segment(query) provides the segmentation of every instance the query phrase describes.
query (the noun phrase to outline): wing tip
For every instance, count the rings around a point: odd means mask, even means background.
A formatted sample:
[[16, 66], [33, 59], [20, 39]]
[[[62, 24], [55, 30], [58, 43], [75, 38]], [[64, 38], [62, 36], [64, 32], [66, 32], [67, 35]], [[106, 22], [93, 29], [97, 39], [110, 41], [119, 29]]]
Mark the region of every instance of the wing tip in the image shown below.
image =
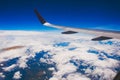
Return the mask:
[[34, 11], [38, 18], [41, 23], [43, 24], [47, 22], [41, 15], [35, 7]]

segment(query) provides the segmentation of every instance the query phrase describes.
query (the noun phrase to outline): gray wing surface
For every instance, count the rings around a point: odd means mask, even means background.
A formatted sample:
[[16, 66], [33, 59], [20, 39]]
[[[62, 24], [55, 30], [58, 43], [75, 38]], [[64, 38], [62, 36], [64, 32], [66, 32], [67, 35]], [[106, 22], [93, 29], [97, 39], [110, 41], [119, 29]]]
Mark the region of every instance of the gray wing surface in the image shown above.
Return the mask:
[[39, 13], [36, 9], [34, 11], [36, 14], [41, 23], [45, 26], [50, 27], [61, 29], [62, 29], [66, 32], [62, 32], [62, 34], [73, 34], [78, 32], [92, 34], [98, 36], [100, 36], [93, 39], [90, 39], [94, 41], [99, 41], [103, 40], [112, 39], [113, 38], [120, 39], [120, 31], [114, 31], [106, 30], [102, 30], [90, 29], [76, 28], [71, 27], [61, 26], [53, 24], [50, 23], [45, 20]]

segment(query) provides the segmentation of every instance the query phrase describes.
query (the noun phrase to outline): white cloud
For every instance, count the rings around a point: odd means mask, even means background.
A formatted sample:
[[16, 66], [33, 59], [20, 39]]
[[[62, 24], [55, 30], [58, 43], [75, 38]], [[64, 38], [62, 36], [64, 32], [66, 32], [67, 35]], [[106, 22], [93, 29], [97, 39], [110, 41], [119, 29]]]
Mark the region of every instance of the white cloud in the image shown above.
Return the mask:
[[[18, 58], [17, 63], [12, 65], [8, 67], [4, 67], [2, 68], [6, 71], [9, 71], [13, 69], [16, 65], [17, 66], [24, 69], [24, 68], [28, 67], [27, 63], [29, 59], [34, 58], [36, 54], [37, 53], [43, 50], [45, 51], [49, 51], [46, 56], [46, 54], [45, 53], [44, 57], [40, 58], [40, 62], [45, 62], [43, 63], [51, 64], [55, 63], [55, 65], [56, 69], [50, 68], [47, 70], [52, 70], [53, 72], [53, 76], [49, 79], [52, 80], [79, 80], [81, 79], [86, 80], [90, 80], [89, 75], [95, 76], [96, 75], [100, 75], [101, 77], [101, 79], [106, 79], [108, 80], [113, 78], [116, 73], [115, 68], [118, 67], [120, 62], [118, 60], [110, 58], [103, 54], [101, 53], [104, 52], [110, 56], [116, 55], [120, 56], [120, 40], [112, 39], [114, 40], [108, 40], [113, 42], [112, 45], [106, 44], [109, 41], [96, 42], [89, 40], [94, 37], [94, 36], [83, 34], [63, 35], [58, 32], [45, 32], [19, 31], [2, 31], [2, 32], [0, 35], [1, 39], [0, 40], [0, 47], [2, 48], [14, 46], [19, 45], [25, 46], [24, 48], [13, 50], [2, 52], [0, 52], [0, 63], [3, 62], [7, 61], [11, 59]], [[53, 45], [57, 43], [61, 43], [62, 42], [67, 42], [71, 43], [69, 45], [64, 47], [60, 46], [55, 46]], [[80, 66], [89, 66], [82, 70], [85, 71], [85, 75], [81, 75], [83, 74], [80, 72], [76, 72], [79, 67]], [[98, 54], [89, 53], [88, 50], [91, 50], [98, 51]], [[19, 79], [21, 76], [20, 72], [16, 72], [14, 76], [18, 76]], [[74, 61], [77, 66], [70, 62], [70, 61]], [[106, 60], [100, 60], [99, 57], [101, 57], [105, 59]], [[92, 71], [90, 68], [92, 65], [94, 68]], [[73, 50], [68, 50], [71, 48], [77, 48]], [[48, 55], [52, 56], [49, 59]], [[65, 75], [66, 75], [66, 77], [62, 77]], [[102, 75], [103, 73], [104, 75], [104, 76]], [[101, 55], [103, 56], [98, 56]]]
[[5, 65], [4, 64], [0, 64], [1, 67]]
[[97, 75], [101, 76], [100, 79], [101, 80], [107, 79], [108, 80], [113, 80], [113, 78], [114, 78], [116, 73], [110, 69], [106, 68], [96, 68], [92, 73], [92, 75]]
[[54, 77], [53, 77], [48, 80], [58, 80], [58, 78]]
[[20, 79], [22, 75], [19, 70], [18, 72], [17, 70], [17, 73], [16, 71], [13, 77], [15, 79]]
[[54, 75], [62, 77], [65, 73], [66, 74], [72, 73], [76, 71], [77, 67], [76, 68], [73, 64], [69, 63], [65, 63], [67, 64], [59, 64], [57, 65], [57, 69], [58, 71], [54, 73]]
[[68, 75], [66, 80], [90, 80], [92, 79], [88, 78], [87, 77], [77, 73], [73, 73], [73, 74]]
[[27, 63], [28, 59], [27, 61], [27, 56], [23, 56], [20, 58], [19, 59], [17, 63], [19, 67], [24, 69], [24, 68], [28, 67], [26, 63]]
[[0, 76], [1, 78], [5, 78], [5, 75], [4, 74], [0, 72]]
[[[107, 59], [105, 60], [100, 60], [94, 61], [94, 65], [98, 67], [105, 68], [112, 68], [120, 66], [119, 65], [119, 61], [112, 59]], [[98, 65], [101, 64], [103, 65]]]
[[55, 70], [54, 67], [50, 67], [52, 68], [48, 68], [48, 70], [53, 71]]
[[14, 69], [14, 68], [18, 65], [14, 64], [8, 67], [3, 67], [3, 70], [6, 71], [10, 71]]

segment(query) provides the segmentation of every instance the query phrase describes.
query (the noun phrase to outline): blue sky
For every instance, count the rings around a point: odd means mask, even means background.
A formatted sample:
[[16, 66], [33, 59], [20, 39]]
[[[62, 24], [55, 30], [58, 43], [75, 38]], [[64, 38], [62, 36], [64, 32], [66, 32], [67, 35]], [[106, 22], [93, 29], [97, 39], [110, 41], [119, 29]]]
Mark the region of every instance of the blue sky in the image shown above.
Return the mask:
[[50, 28], [46, 28], [41, 25], [38, 20], [33, 10], [35, 9], [33, 8], [37, 8], [38, 10], [46, 20], [52, 23], [57, 24], [68, 26], [78, 27], [83, 28], [90, 28], [107, 29], [120, 30], [120, 1], [118, 0], [1, 0], [0, 3], [0, 30], [39, 30], [37, 31], [44, 29], [53, 30]]

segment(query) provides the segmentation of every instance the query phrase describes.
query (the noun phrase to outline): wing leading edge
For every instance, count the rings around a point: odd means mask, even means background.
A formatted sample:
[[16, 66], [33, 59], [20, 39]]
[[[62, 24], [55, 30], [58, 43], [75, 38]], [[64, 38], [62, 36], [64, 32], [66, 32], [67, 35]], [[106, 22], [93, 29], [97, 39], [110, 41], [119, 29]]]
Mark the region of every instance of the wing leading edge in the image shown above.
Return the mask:
[[92, 34], [99, 36], [101, 36], [93, 39], [90, 39], [94, 41], [99, 41], [103, 40], [112, 39], [113, 38], [120, 39], [120, 31], [116, 31], [102, 30], [88, 29], [78, 28], [68, 27], [56, 25], [50, 23], [45, 20], [40, 14], [37, 10], [36, 8], [34, 11], [36, 14], [39, 20], [44, 26], [56, 28], [65, 30], [66, 31], [61, 33], [64, 34], [73, 34], [79, 32], [85, 33]]

